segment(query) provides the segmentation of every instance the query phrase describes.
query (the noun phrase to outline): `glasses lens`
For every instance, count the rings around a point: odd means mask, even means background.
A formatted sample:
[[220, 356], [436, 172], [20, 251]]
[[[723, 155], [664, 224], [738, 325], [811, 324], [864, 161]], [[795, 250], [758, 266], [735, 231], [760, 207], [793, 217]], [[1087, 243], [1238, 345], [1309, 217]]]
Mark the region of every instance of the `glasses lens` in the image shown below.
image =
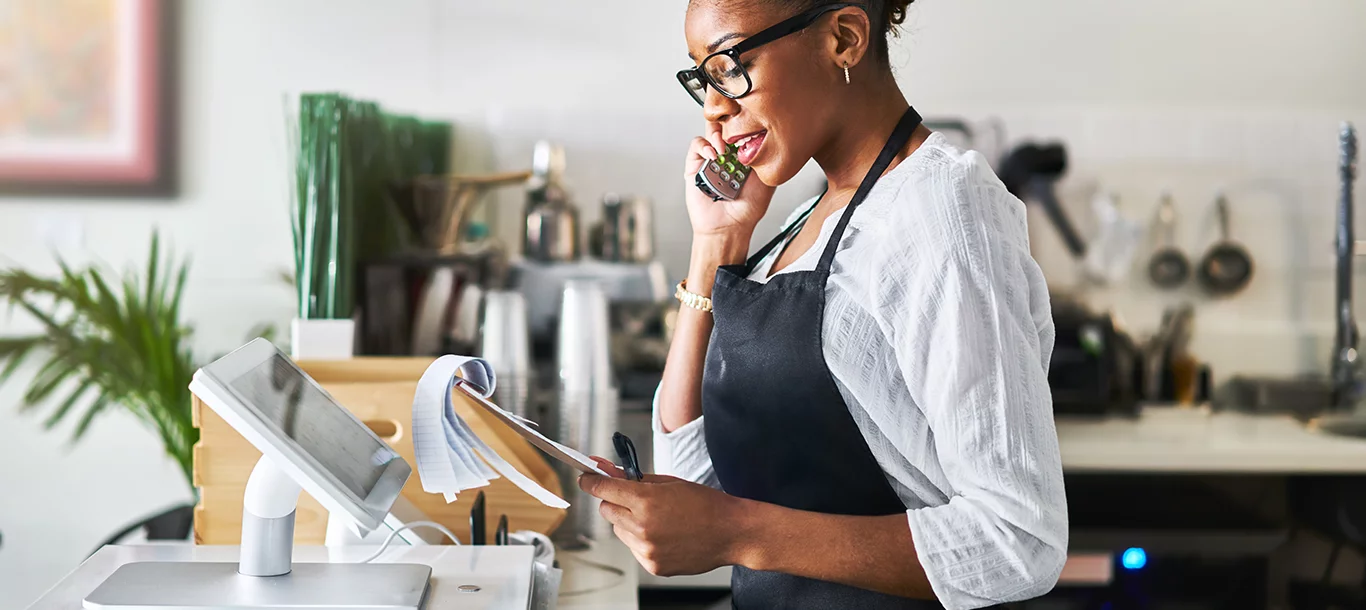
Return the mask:
[[740, 96], [746, 93], [749, 81], [743, 67], [730, 56], [725, 54], [710, 56], [704, 63], [703, 69], [714, 86], [726, 94], [732, 96]]
[[698, 103], [703, 104], [705, 99], [707, 84], [696, 71], [688, 71], [680, 74], [679, 80]]

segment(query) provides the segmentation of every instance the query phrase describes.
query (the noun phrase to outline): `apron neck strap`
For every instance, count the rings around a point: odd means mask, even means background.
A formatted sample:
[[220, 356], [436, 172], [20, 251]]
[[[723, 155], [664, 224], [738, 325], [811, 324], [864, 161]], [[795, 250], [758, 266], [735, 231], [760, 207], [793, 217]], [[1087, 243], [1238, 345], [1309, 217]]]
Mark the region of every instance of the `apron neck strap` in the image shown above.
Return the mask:
[[894, 157], [904, 148], [917, 128], [922, 124], [923, 119], [914, 108], [910, 107], [902, 116], [873, 165], [865, 176], [858, 189], [848, 204], [826, 246], [816, 270], [820, 272], [828, 273], [832, 265], [835, 254], [855, 208], [867, 197], [876, 183], [889, 166]]
[[824, 196], [824, 192], [801, 214], [795, 219], [774, 238], [746, 261], [745, 266], [747, 274], [775, 248], [784, 242], [794, 232], [801, 228]]

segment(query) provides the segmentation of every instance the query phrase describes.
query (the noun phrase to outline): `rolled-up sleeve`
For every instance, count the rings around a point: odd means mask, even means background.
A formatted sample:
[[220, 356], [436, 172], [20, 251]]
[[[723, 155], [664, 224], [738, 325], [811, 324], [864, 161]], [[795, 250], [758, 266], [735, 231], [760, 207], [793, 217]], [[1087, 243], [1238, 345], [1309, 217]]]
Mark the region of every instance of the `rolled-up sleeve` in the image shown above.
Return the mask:
[[720, 485], [715, 473], [705, 440], [703, 417], [698, 418], [668, 433], [663, 430], [659, 408], [659, 389], [654, 396], [652, 420], [654, 469], [656, 473], [673, 476], [719, 489]]
[[911, 293], [899, 294], [903, 319], [888, 321], [899, 365], [911, 395], [929, 422], [934, 449], [951, 489], [948, 503], [907, 511], [916, 553], [940, 602], [948, 608], [974, 608], [1038, 597], [1054, 587], [1065, 562], [1068, 539], [1066, 500], [1047, 372], [1054, 339], [1048, 312], [1047, 295], [1037, 267], [1020, 244], [998, 243], [970, 218], [941, 265], [917, 264]]

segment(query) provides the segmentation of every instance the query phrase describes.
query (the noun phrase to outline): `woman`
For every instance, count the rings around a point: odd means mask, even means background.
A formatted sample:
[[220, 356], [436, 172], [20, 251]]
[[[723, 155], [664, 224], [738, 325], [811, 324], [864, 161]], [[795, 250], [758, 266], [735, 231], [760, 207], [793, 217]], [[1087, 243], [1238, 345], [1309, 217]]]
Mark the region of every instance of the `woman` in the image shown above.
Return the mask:
[[[585, 475], [580, 486], [602, 500], [601, 513], [644, 566], [655, 574], [693, 574], [733, 564], [733, 600], [738, 608], [973, 608], [1036, 597], [1053, 587], [1065, 560], [1067, 525], [1064, 489], [1046, 373], [1054, 337], [1045, 280], [1029, 254], [1024, 210], [977, 153], [959, 151], [924, 126], [901, 94], [888, 61], [887, 40], [913, 0], [691, 0], [685, 33], [696, 68], [679, 75], [708, 120], [709, 134], [692, 142], [685, 165], [686, 201], [695, 238], [678, 321], [655, 411], [655, 474], [640, 481]], [[826, 193], [794, 214], [783, 234], [747, 261], [747, 245], [777, 186], [791, 179], [812, 158], [829, 179]], [[692, 185], [694, 174], [727, 144], [737, 144], [739, 161], [754, 170], [737, 201], [714, 201]]]

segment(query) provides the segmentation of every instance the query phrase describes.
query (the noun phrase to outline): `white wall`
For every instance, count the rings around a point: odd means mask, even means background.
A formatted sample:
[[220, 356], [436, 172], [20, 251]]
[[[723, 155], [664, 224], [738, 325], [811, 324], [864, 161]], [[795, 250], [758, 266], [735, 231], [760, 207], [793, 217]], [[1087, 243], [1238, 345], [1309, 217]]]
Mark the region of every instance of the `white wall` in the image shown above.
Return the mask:
[[[329, 89], [374, 98], [393, 108], [459, 119], [460, 164], [467, 168], [526, 166], [533, 140], [551, 136], [567, 145], [570, 177], [591, 220], [600, 194], [610, 190], [651, 195], [660, 207], [660, 249], [675, 273], [681, 273], [689, 240], [680, 195], [679, 159], [701, 118], [671, 76], [688, 62], [680, 33], [685, 1], [483, 2], [440, 0], [201, 0], [184, 4], [183, 191], [175, 201], [0, 199], [0, 261], [50, 271], [49, 238], [56, 237], [67, 258], [122, 264], [143, 259], [149, 230], [156, 225], [195, 260], [187, 305], [203, 355], [234, 347], [258, 321], [287, 321], [292, 307], [289, 291], [271, 279], [290, 262], [284, 122], [286, 93]], [[1312, 369], [1326, 354], [1328, 281], [1336, 122], [1350, 116], [1366, 127], [1366, 6], [1357, 0], [1316, 0], [1312, 2], [1151, 0], [1144, 2], [922, 0], [894, 53], [905, 90], [925, 115], [1003, 118], [1010, 136], [1066, 137], [1076, 162], [1064, 190], [1084, 225], [1084, 194], [1097, 184], [1120, 192], [1129, 213], [1146, 220], [1160, 188], [1171, 187], [1179, 198], [1193, 255], [1208, 242], [1206, 207], [1215, 187], [1226, 184], [1234, 196], [1236, 229], [1261, 264], [1255, 285], [1233, 302], [1202, 306], [1195, 350], [1215, 362], [1217, 374], [1234, 369], [1282, 372]], [[189, 496], [171, 463], [161, 457], [155, 439], [122, 414], [104, 417], [84, 442], [68, 449], [62, 432], [44, 433], [38, 419], [15, 414], [22, 375], [0, 392], [0, 607], [22, 607], [77, 564], [94, 543], [124, 523]], [[1092, 296], [1113, 304], [1135, 328], [1151, 328], [1169, 295], [1154, 295], [1138, 280]], [[1036, 231], [1040, 257], [1058, 284], [1071, 274], [1047, 231]], [[814, 189], [818, 174], [808, 171], [780, 195], [777, 216]], [[0, 333], [23, 332], [29, 325], [0, 317]], [[52, 224], [74, 228], [77, 235], [42, 228]], [[501, 201], [515, 213], [516, 196]]]

